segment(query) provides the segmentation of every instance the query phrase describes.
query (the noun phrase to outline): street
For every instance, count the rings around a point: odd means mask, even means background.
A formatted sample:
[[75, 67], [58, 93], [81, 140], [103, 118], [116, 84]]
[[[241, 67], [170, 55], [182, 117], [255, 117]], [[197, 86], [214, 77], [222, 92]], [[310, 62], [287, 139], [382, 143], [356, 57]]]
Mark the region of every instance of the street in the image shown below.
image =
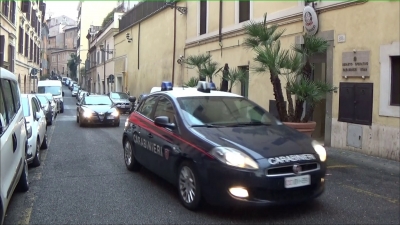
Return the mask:
[[175, 188], [160, 178], [144, 169], [139, 173], [131, 173], [125, 168], [121, 138], [127, 114], [122, 117], [120, 127], [80, 127], [76, 122], [76, 101], [69, 90], [64, 87], [65, 96], [64, 101], [66, 105], [64, 113], [59, 115], [53, 125], [48, 127], [49, 148], [41, 152], [42, 166], [29, 169], [30, 189], [28, 193], [15, 193], [8, 209], [4, 224], [218, 224], [290, 223], [302, 224], [399, 224], [399, 166], [398, 162], [368, 156], [357, 153], [328, 148], [328, 170], [326, 178], [326, 192], [313, 202], [304, 205], [231, 210], [206, 205], [203, 209], [197, 212], [187, 211], [179, 202], [177, 192]]

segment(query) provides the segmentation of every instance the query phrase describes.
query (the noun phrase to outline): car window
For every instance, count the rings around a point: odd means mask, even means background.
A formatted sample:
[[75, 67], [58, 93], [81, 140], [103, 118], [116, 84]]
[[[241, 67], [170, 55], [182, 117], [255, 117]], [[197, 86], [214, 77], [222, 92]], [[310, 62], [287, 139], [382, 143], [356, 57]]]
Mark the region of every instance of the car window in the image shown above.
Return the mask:
[[182, 115], [189, 124], [193, 125], [216, 124], [222, 124], [231, 125], [246, 123], [262, 123], [269, 124], [273, 123], [276, 124], [276, 120], [266, 111], [254, 103], [244, 98], [235, 97], [213, 96], [208, 97], [182, 97], [177, 99], [182, 110]]
[[11, 123], [11, 122], [14, 117], [16, 113], [15, 112], [14, 102], [12, 94], [11, 84], [9, 80], [4, 79], [1, 83], [1, 89], [3, 89], [3, 92], [7, 117], [7, 119], [6, 119], [8, 124]]
[[147, 117], [150, 118], [150, 116], [154, 107], [156, 102], [157, 96], [153, 96], [146, 98], [142, 105], [141, 106], [138, 110], [138, 112]]
[[130, 97], [125, 93], [111, 93], [110, 96], [112, 99], [127, 99]]
[[40, 112], [40, 108], [41, 109], [39, 101], [35, 98], [32, 98], [34, 106], [35, 106], [34, 110], [36, 111], [34, 112]]
[[[6, 111], [5, 102], [3, 94], [2, 89], [0, 89], [0, 113], [2, 116], [4, 120], [4, 123], [6, 124], [0, 124], [0, 126], [4, 126], [4, 127], [8, 126]], [[0, 80], [0, 84], [1, 86], [1, 82]]]
[[21, 97], [21, 101], [23, 108], [24, 117], [27, 117], [31, 115], [29, 104], [28, 98], [24, 97]]
[[47, 97], [42, 95], [38, 95], [37, 97], [43, 106], [44, 105], [49, 104], [49, 100], [50, 101]]
[[33, 116], [36, 117], [36, 112], [38, 111], [35, 103], [34, 99], [31, 99], [31, 104]]
[[42, 87], [38, 87], [38, 93], [50, 93], [54, 96], [61, 95], [61, 87], [59, 86], [40, 86]]
[[112, 105], [112, 103], [111, 99], [107, 96], [86, 96], [84, 99], [83, 104], [86, 105]]
[[21, 107], [20, 100], [20, 94], [19, 94], [20, 92], [18, 84], [16, 81], [11, 81], [11, 85], [14, 102], [15, 109], [16, 113], [20, 108]]
[[154, 114], [154, 118], [155, 118], [159, 116], [167, 116], [169, 119], [170, 123], [175, 123], [175, 111], [173, 107], [173, 104], [167, 98], [163, 97], [161, 97], [157, 104], [156, 109]]

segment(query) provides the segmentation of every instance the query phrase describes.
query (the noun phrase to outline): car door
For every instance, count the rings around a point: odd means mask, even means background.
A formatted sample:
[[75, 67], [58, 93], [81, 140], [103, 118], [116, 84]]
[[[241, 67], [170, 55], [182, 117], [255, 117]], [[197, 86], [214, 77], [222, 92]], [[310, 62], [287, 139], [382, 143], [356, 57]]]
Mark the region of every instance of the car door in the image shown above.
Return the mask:
[[[156, 145], [161, 147], [162, 151], [163, 157], [158, 157], [154, 158], [153, 164], [157, 165], [157, 169], [159, 174], [163, 177], [167, 177], [171, 178], [172, 170], [171, 172], [172, 166], [170, 165], [175, 165], [174, 162], [178, 158], [174, 154], [179, 148], [179, 144], [176, 138], [174, 138], [174, 135], [179, 135], [179, 129], [172, 130], [168, 128], [157, 127], [159, 131], [157, 135], [153, 135], [149, 137], [150, 141], [153, 141]], [[174, 123], [177, 127], [178, 126], [176, 118], [176, 111], [173, 104], [166, 96], [162, 96], [158, 100], [154, 114], [151, 119], [153, 120], [157, 117], [161, 116], [165, 116], [169, 118], [170, 123]]]
[[[17, 170], [22, 164], [22, 153], [17, 150], [22, 148], [18, 145], [21, 145], [21, 125], [23, 121], [17, 121], [16, 114], [17, 116], [16, 109], [14, 102], [14, 98], [12, 90], [12, 81], [3, 78], [0, 82], [0, 112], [2, 115], [1, 123], [2, 129], [0, 148], [1, 156], [0, 155], [1, 165], [1, 193], [4, 197], [9, 198], [11, 194], [11, 191], [18, 181], [17, 178]], [[16, 100], [19, 102], [19, 99]], [[23, 116], [21, 119], [23, 120]]]
[[144, 121], [134, 125], [136, 126], [133, 133], [136, 152], [137, 150], [136, 156], [139, 162], [146, 167], [154, 172], [155, 172], [156, 166], [152, 163], [155, 157], [158, 157], [151, 148], [153, 145], [153, 139], [151, 139], [154, 128], [150, 124], [154, 122], [151, 119], [154, 112], [155, 107], [158, 96], [152, 96], [147, 98], [140, 107], [137, 112], [137, 116], [139, 121]]

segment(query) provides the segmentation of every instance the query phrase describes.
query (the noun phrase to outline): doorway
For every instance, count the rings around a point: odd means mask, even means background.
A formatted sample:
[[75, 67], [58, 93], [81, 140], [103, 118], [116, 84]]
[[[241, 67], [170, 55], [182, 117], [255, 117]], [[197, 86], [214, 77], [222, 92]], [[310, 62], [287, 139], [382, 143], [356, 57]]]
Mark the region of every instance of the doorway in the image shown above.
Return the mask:
[[241, 82], [240, 80], [241, 88], [241, 95], [246, 98], [248, 98], [249, 84], [249, 66], [245, 65], [247, 66], [239, 66], [238, 69], [243, 71], [245, 72], [245, 76], [243, 80]]
[[[316, 122], [316, 127], [313, 133], [312, 134], [312, 138], [316, 140], [321, 143], [324, 143], [325, 132], [325, 128], [326, 106], [326, 96], [325, 98], [315, 105], [314, 111], [312, 115], [311, 120]], [[313, 63], [312, 77], [314, 81], [319, 81], [326, 82], [326, 63], [321, 61], [319, 62]], [[326, 59], [326, 55], [325, 57], [321, 57], [321, 59]]]

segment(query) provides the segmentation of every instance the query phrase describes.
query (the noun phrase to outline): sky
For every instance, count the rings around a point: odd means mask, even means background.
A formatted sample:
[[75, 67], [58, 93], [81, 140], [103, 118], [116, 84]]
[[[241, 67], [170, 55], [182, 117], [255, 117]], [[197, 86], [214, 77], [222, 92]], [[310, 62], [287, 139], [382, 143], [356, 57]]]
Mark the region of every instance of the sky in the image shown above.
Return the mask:
[[46, 13], [45, 18], [48, 19], [50, 14], [53, 17], [55, 17], [63, 15], [70, 17], [72, 19], [77, 20], [78, 13], [77, 9], [79, 1], [56, 1], [52, 0], [54, 1], [45, 1], [46, 5]]

